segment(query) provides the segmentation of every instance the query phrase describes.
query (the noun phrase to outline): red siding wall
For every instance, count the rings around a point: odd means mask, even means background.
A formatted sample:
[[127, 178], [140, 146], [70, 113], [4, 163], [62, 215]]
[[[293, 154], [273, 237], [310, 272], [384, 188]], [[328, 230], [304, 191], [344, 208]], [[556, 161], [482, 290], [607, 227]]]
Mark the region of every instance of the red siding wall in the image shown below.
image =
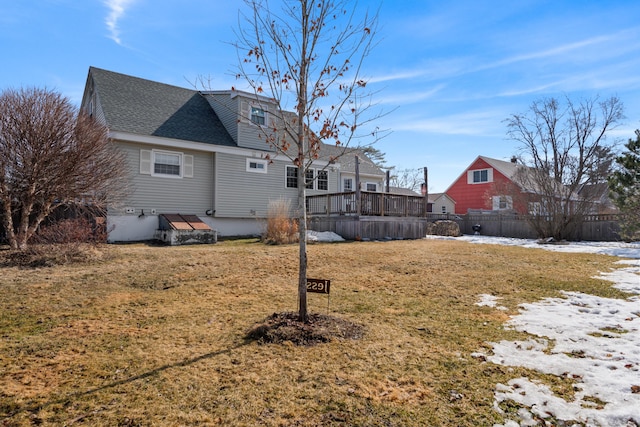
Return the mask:
[[[493, 194], [496, 184], [507, 182], [509, 179], [496, 170], [491, 167], [488, 163], [481, 159], [477, 159], [472, 165], [468, 167], [458, 179], [445, 193], [455, 200], [455, 214], [466, 214], [469, 209], [492, 209], [492, 203], [490, 197]], [[474, 184], [467, 184], [467, 172], [470, 170], [477, 170], [479, 169], [493, 169], [493, 182]]]

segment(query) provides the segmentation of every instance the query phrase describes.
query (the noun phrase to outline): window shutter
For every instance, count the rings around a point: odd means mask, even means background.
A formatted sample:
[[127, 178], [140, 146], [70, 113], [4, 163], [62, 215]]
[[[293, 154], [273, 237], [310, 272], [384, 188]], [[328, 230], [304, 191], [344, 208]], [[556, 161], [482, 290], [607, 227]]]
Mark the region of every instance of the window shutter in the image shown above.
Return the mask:
[[194, 159], [193, 155], [183, 155], [183, 177], [188, 178], [192, 178], [194, 174]]
[[500, 208], [500, 196], [493, 196], [492, 199], [492, 209], [495, 210], [499, 210]]
[[474, 183], [473, 176], [473, 172], [474, 171], [470, 170], [468, 171], [467, 172], [467, 182], [468, 184], [472, 184]]
[[140, 174], [150, 175], [151, 173], [152, 159], [152, 151], [150, 150], [140, 150]]

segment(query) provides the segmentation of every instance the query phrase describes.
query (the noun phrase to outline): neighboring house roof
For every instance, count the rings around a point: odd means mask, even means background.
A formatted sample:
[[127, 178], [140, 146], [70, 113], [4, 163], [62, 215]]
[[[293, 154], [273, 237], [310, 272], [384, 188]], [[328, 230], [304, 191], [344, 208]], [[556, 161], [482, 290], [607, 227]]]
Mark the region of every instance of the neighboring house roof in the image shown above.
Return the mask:
[[[423, 197], [420, 193], [410, 189], [401, 187], [389, 187], [390, 193], [394, 194], [412, 196]], [[449, 196], [445, 193], [430, 193], [427, 195], [428, 203], [435, 203], [438, 199], [443, 198], [449, 199], [455, 205], [455, 201]]]
[[578, 196], [588, 199], [595, 199], [594, 202], [599, 204], [601, 210], [610, 213], [617, 213], [619, 210], [612, 201], [609, 189], [608, 183], [599, 183], [595, 184], [582, 185], [578, 191]]
[[461, 178], [465, 177], [468, 171], [473, 170], [472, 166], [476, 164], [480, 159], [499, 172], [511, 181], [517, 184], [516, 176], [518, 171], [528, 167], [521, 164], [510, 161], [504, 161], [480, 155], [475, 159], [471, 163], [450, 185], [444, 193], [448, 193], [451, 189]]
[[519, 164], [511, 161], [505, 161], [482, 156], [477, 157], [483, 160], [497, 170], [506, 177], [513, 180], [518, 170], [525, 166]]
[[386, 175], [371, 159], [370, 160], [361, 148], [342, 147], [329, 144], [323, 144], [321, 148], [320, 158], [327, 160], [331, 157], [339, 157], [336, 161], [340, 166], [342, 172], [355, 173], [355, 156], [357, 155], [359, 159], [359, 171], [361, 175], [377, 175], [375, 176]]
[[[411, 189], [400, 187], [395, 187], [391, 186], [389, 189], [390, 193], [394, 194], [412, 196], [416, 196], [421, 197], [422, 195]], [[431, 195], [429, 195], [429, 201], [431, 201]]]
[[455, 200], [445, 193], [431, 193], [427, 195], [430, 202], [434, 202], [441, 198], [445, 198], [448, 199], [454, 204], [456, 203]]
[[200, 92], [101, 69], [90, 66], [89, 75], [95, 81], [95, 90], [104, 113], [107, 125], [111, 131], [117, 131], [228, 146], [237, 146], [205, 98]]

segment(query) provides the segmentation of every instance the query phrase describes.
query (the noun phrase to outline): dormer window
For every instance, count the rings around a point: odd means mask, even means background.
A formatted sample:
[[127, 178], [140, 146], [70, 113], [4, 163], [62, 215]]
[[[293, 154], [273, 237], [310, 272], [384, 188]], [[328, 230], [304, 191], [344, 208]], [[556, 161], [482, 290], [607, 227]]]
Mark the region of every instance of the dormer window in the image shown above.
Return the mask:
[[262, 126], [266, 124], [265, 116], [265, 112], [262, 108], [252, 107], [251, 110], [251, 114], [250, 118], [252, 123]]
[[473, 182], [476, 183], [488, 182], [488, 172], [485, 168], [485, 170], [477, 170], [473, 172]]
[[481, 184], [493, 182], [493, 169], [489, 168], [487, 169], [469, 170], [467, 173], [467, 184]]

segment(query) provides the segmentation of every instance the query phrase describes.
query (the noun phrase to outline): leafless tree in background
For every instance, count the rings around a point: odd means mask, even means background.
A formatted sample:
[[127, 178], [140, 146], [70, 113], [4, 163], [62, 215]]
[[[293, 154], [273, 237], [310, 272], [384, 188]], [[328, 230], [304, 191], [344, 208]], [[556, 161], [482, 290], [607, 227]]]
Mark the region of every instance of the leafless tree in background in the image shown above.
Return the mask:
[[507, 135], [521, 144], [521, 151], [518, 161], [529, 168], [522, 168], [515, 181], [527, 195], [531, 222], [540, 237], [552, 237], [558, 239], [570, 238], [583, 215], [591, 213], [595, 205], [607, 190], [606, 180], [611, 162], [610, 152], [614, 141], [607, 140], [608, 133], [617, 127], [624, 117], [622, 102], [615, 96], [602, 101], [598, 97], [574, 102], [568, 98], [564, 106], [554, 97], [533, 102], [527, 114], [515, 114], [506, 120], [508, 128]]
[[421, 190], [421, 186], [424, 182], [424, 168], [417, 168], [415, 169], [407, 169], [391, 170], [390, 177], [390, 186], [408, 189], [418, 192]]
[[125, 193], [127, 180], [124, 158], [110, 143], [105, 127], [86, 115], [79, 113], [77, 108], [65, 97], [58, 93], [46, 89], [29, 88], [17, 90], [8, 89], [0, 93], [0, 203], [2, 222], [11, 249], [23, 250], [42, 222], [58, 206], [64, 204], [89, 204], [101, 208]]

